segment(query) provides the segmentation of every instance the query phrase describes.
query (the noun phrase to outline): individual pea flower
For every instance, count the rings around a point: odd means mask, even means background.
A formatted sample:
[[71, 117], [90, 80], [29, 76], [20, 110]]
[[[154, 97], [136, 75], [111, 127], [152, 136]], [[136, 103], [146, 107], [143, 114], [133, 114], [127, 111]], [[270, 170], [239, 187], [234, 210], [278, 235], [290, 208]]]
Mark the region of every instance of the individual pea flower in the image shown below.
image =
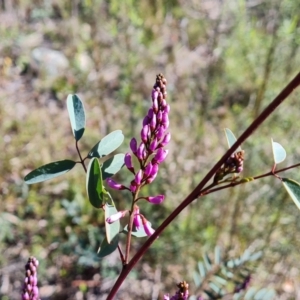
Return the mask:
[[106, 221], [107, 223], [111, 224], [118, 220], [119, 220], [125, 216], [128, 212], [128, 210], [123, 210], [125, 211], [120, 211], [115, 214], [112, 215], [107, 218]]
[[39, 300], [39, 292], [37, 284], [37, 269], [39, 264], [38, 260], [34, 257], [30, 257], [28, 260], [27, 264], [25, 266], [25, 278], [23, 287], [22, 292], [22, 300]]
[[189, 296], [189, 292], [188, 287], [189, 289], [189, 285], [186, 281], [182, 281], [184, 282], [181, 282], [177, 285], [178, 289], [175, 294], [175, 295], [170, 297], [169, 295], [164, 295], [164, 300], [187, 300]]
[[139, 230], [142, 223], [142, 219], [141, 219], [139, 207], [136, 204], [134, 207], [134, 216], [133, 223], [137, 231], [138, 230]]
[[151, 226], [150, 222], [144, 217], [145, 216], [140, 215], [142, 222], [143, 227], [145, 232], [147, 235], [147, 236], [151, 236], [155, 231]]

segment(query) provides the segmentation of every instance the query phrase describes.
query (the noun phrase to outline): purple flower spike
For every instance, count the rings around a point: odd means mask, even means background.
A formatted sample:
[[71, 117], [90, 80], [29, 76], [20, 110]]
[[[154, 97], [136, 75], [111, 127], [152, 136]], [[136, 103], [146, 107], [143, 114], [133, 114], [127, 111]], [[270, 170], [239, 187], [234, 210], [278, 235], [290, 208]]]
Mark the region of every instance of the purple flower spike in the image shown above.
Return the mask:
[[125, 164], [128, 169], [129, 170], [134, 173], [134, 169], [132, 163], [132, 158], [130, 153], [126, 153], [124, 158], [124, 162]]
[[139, 160], [143, 160], [144, 153], [145, 149], [145, 144], [142, 142], [138, 148], [137, 151], [136, 155]]
[[112, 179], [111, 178], [107, 178], [106, 181], [106, 182], [110, 188], [111, 187], [113, 189], [118, 190], [122, 190], [127, 189], [126, 187], [121, 184], [120, 184], [116, 182]]
[[137, 174], [135, 176], [135, 181], [136, 185], [140, 185], [143, 177], [143, 173], [142, 170], [139, 170]]
[[163, 147], [167, 145], [169, 143], [171, 139], [171, 134], [168, 132], [164, 137], [161, 143], [160, 144], [161, 147]]
[[148, 141], [149, 133], [149, 125], [145, 125], [145, 127], [144, 125], [141, 131], [141, 138], [144, 143], [146, 143]]
[[168, 150], [164, 150], [163, 148], [159, 148], [157, 151], [157, 152], [154, 158], [153, 157], [153, 161], [158, 164], [159, 164], [164, 161], [168, 153]]
[[136, 154], [137, 150], [137, 142], [135, 138], [132, 138], [130, 142], [130, 147], [133, 153]]
[[159, 195], [152, 197], [153, 196], [147, 197], [144, 198], [149, 202], [153, 204], [158, 204], [162, 203], [165, 197], [164, 195]]
[[37, 268], [39, 263], [37, 259], [33, 257], [30, 257], [25, 267], [25, 276], [24, 284], [21, 296], [22, 300], [39, 300], [39, 291], [37, 285]]
[[120, 219], [124, 217], [128, 211], [126, 210], [124, 211], [120, 211], [117, 213], [112, 215], [106, 219], [106, 222], [110, 224], [111, 224]]

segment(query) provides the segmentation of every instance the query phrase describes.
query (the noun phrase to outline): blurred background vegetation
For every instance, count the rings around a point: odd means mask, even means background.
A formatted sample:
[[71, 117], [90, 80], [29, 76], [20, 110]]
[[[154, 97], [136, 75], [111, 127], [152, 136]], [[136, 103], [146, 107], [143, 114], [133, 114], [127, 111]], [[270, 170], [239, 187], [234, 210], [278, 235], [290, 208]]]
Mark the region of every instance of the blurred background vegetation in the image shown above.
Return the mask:
[[[184, 198], [227, 149], [223, 128], [228, 127], [238, 136], [300, 69], [300, 5], [296, 0], [184, 0], [124, 0], [95, 0], [50, 1], [2, 0], [0, 4], [0, 167], [0, 299], [19, 299], [25, 264], [30, 254], [39, 258], [39, 285], [42, 299], [105, 299], [121, 268], [117, 252], [102, 260], [97, 259], [96, 252], [104, 236], [103, 213], [92, 208], [86, 197], [84, 172], [79, 166], [65, 176], [45, 183], [28, 186], [22, 181], [25, 174], [43, 164], [66, 158], [77, 159], [65, 103], [68, 93], [78, 93], [84, 102], [88, 119], [86, 132], [79, 147], [84, 155], [103, 136], [116, 129], [122, 129], [127, 139], [119, 150], [126, 153], [131, 137], [139, 135], [142, 120], [150, 105], [150, 93], [157, 73], [163, 72], [168, 81], [168, 99], [171, 106], [170, 120], [172, 137], [169, 155], [154, 183], [144, 191], [145, 195], [164, 193], [167, 197], [165, 203], [159, 206], [141, 205], [142, 211], [156, 228]], [[276, 178], [266, 178], [259, 181], [209, 195], [194, 203], [182, 213], [154, 244], [123, 284], [117, 299], [161, 299], [164, 291], [174, 291], [176, 283], [184, 279], [190, 283], [191, 293], [197, 292], [192, 278], [197, 264], [205, 253], [213, 253], [216, 244], [226, 250], [229, 257], [239, 256], [248, 248], [263, 251], [263, 255], [252, 275], [251, 285], [258, 288], [267, 287], [276, 291], [276, 299], [300, 299], [299, 271], [300, 267], [300, 214]], [[242, 147], [246, 158], [243, 176], [252, 176], [268, 172], [272, 165], [270, 137], [287, 148], [288, 157], [280, 168], [300, 161], [299, 137], [299, 90], [295, 92]], [[128, 205], [128, 194], [112, 192], [120, 209]], [[283, 175], [300, 181], [299, 170], [292, 170]], [[134, 239], [133, 251], [137, 250], [145, 239]], [[123, 169], [118, 175], [118, 180], [127, 180], [128, 173]]]

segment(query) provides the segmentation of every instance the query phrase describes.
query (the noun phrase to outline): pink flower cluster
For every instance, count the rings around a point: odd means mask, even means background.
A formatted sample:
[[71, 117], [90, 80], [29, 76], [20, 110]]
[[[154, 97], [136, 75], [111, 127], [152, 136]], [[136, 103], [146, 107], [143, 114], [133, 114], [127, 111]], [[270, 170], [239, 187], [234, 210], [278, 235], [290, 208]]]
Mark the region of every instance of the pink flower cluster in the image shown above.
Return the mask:
[[[142, 187], [153, 182], [158, 173], [159, 166], [166, 158], [169, 151], [163, 148], [168, 144], [171, 138], [171, 134], [167, 131], [169, 126], [169, 117], [170, 107], [166, 101], [167, 96], [166, 87], [167, 82], [163, 75], [159, 74], [153, 87], [152, 94], [152, 105], [147, 114], [143, 120], [143, 126], [140, 134], [141, 140], [139, 144], [134, 137], [130, 142], [130, 148], [133, 153], [126, 153], [124, 161], [125, 165], [130, 172], [134, 174], [134, 178], [131, 182], [129, 188], [116, 182], [110, 178], [106, 180], [107, 183], [111, 188], [119, 190], [129, 190], [134, 195], [138, 193]], [[134, 224], [137, 229], [142, 224], [146, 233], [150, 236], [154, 231], [144, 216], [134, 211]], [[153, 204], [160, 204], [164, 199], [164, 195], [156, 195], [158, 196], [141, 197], [136, 200], [144, 199]], [[132, 161], [134, 156], [139, 161], [139, 168], [136, 170]], [[122, 211], [118, 216], [122, 217], [126, 214]]]
[[22, 293], [22, 300], [39, 300], [39, 291], [37, 285], [37, 268], [39, 264], [38, 260], [34, 257], [30, 257], [26, 265], [25, 266], [25, 279], [23, 288]]

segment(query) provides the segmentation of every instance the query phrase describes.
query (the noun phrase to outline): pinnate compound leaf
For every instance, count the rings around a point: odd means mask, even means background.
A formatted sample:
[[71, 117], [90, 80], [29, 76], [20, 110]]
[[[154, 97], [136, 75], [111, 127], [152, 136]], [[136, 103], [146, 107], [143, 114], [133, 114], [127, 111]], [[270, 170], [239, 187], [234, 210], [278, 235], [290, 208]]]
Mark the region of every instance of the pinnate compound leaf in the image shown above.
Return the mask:
[[102, 242], [100, 247], [98, 251], [98, 255], [101, 259], [102, 258], [109, 255], [115, 251], [117, 249], [119, 240], [119, 235], [120, 234], [116, 235], [114, 239], [112, 240], [110, 244], [108, 242], [106, 236], [105, 238]]
[[104, 162], [102, 168], [102, 174], [103, 180], [104, 180], [116, 174], [124, 165], [124, 159], [125, 155], [123, 154], [117, 154], [112, 157]]
[[297, 182], [288, 178], [282, 178], [282, 182], [288, 193], [298, 208], [299, 210], [300, 208], [300, 184]]
[[284, 161], [286, 157], [286, 152], [282, 145], [276, 142], [275, 142], [271, 139], [272, 144], [272, 148], [274, 160], [275, 164], [278, 164]]
[[24, 177], [24, 181], [28, 184], [32, 184], [42, 182], [59, 176], [69, 171], [70, 170], [75, 166], [76, 162], [71, 160], [60, 160], [62, 161], [58, 161], [47, 164], [36, 169], [31, 172]]
[[71, 125], [74, 137], [75, 137], [76, 141], [80, 140], [80, 139], [83, 135], [85, 128], [86, 121], [85, 117], [85, 113], [83, 104], [79, 97], [75, 94], [75, 95], [70, 94], [67, 98], [67, 107], [69, 115]]
[[[111, 244], [116, 237], [118, 234], [119, 236], [120, 226], [120, 222], [118, 221], [113, 222], [115, 223], [110, 224], [105, 221], [106, 233], [107, 244]], [[114, 205], [110, 205], [106, 203], [104, 209], [105, 207], [105, 220], [112, 215], [117, 213], [118, 212]]]
[[[225, 133], [229, 149], [231, 146], [232, 148], [232, 146], [237, 140], [235, 136], [230, 129], [226, 128], [225, 129]], [[235, 151], [235, 152], [242, 151], [241, 147], [239, 146]]]
[[110, 133], [100, 140], [91, 150], [88, 155], [88, 158], [96, 157], [101, 158], [111, 153], [119, 147], [122, 143], [124, 139], [124, 135], [123, 135], [121, 130], [117, 130]]
[[101, 167], [97, 158], [92, 158], [88, 166], [86, 180], [86, 186], [88, 197], [90, 202], [94, 207], [98, 208], [102, 207], [103, 203], [104, 194], [105, 192], [103, 186], [102, 176], [102, 172]]

